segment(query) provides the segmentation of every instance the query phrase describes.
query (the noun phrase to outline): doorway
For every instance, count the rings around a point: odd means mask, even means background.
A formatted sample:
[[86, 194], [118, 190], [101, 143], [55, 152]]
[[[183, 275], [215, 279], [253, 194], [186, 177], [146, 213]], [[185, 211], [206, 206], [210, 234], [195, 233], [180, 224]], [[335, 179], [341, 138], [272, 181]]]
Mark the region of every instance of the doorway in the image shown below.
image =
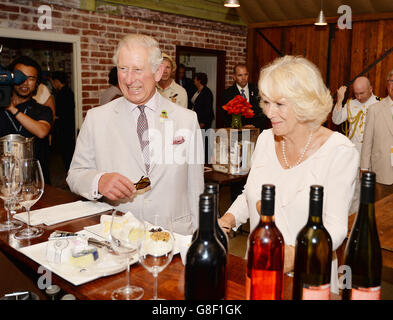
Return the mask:
[[185, 65], [187, 71], [186, 76], [190, 79], [197, 72], [202, 72], [207, 74], [208, 80], [207, 86], [212, 91], [214, 99], [213, 104], [213, 109], [215, 117], [212, 123], [212, 128], [220, 128], [225, 126], [222, 117], [221, 112], [217, 112], [221, 106], [220, 107], [221, 95], [225, 88], [225, 67], [226, 51], [215, 50], [183, 46], [176, 46], [176, 61], [177, 65], [181, 64]]
[[[70, 36], [66, 35], [62, 36], [60, 42], [58, 34], [55, 35], [50, 33], [21, 30], [10, 31], [10, 29], [0, 29], [0, 45], [4, 46], [0, 57], [0, 63], [4, 68], [13, 60], [17, 57], [23, 55], [29, 56], [39, 63], [43, 71], [43, 75], [53, 71], [64, 71], [68, 76], [70, 88], [74, 91], [75, 107], [75, 136], [82, 123], [81, 85], [80, 66], [81, 61], [80, 56], [80, 40], [78, 36]], [[59, 146], [55, 138], [56, 122], [50, 136], [49, 163], [49, 170], [50, 182], [53, 186], [68, 189], [65, 180], [66, 174]], [[43, 83], [49, 85], [44, 80]]]

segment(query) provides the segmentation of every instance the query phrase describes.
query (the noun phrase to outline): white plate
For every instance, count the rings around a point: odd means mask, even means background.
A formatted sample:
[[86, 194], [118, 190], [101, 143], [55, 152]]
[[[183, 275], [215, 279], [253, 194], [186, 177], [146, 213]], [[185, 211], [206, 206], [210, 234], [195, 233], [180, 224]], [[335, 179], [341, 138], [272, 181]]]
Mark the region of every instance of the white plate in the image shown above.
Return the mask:
[[[123, 259], [111, 254], [104, 249], [99, 249], [100, 258], [94, 263], [87, 268], [83, 269], [71, 265], [61, 264], [57, 264], [49, 262], [46, 257], [46, 252], [47, 242], [43, 242], [38, 244], [22, 248], [18, 250], [39, 264], [54, 273], [76, 286], [92, 281], [99, 278], [115, 274], [125, 270], [126, 267]], [[136, 254], [132, 257], [130, 266], [138, 261], [138, 257]], [[88, 232], [82, 231], [78, 234], [83, 234], [89, 237], [91, 236]], [[103, 240], [96, 237], [99, 240]]]
[[[185, 236], [180, 234], [174, 233], [173, 233], [175, 240], [174, 250], [173, 255], [180, 253], [179, 247], [179, 243], [182, 242], [190, 243], [191, 241], [192, 236], [190, 235]], [[84, 227], [84, 229], [102, 238], [102, 239], [109, 240], [108, 235], [109, 234], [105, 234], [100, 224]]]

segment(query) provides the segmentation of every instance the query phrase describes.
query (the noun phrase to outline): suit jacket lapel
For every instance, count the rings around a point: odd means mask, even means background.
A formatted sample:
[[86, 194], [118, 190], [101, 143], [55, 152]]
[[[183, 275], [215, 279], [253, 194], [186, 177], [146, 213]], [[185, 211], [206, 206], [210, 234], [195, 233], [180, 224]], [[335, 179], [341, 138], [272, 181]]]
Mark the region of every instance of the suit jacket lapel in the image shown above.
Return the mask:
[[382, 110], [382, 112], [384, 120], [386, 123], [391, 135], [393, 136], [393, 120], [391, 108], [389, 104], [387, 99], [385, 99], [384, 102]]
[[[124, 98], [114, 107], [115, 117], [117, 117], [118, 129], [122, 134], [127, 141], [126, 145], [127, 145], [132, 156], [135, 160], [135, 162], [140, 169], [146, 174], [146, 170], [145, 166], [143, 162], [142, 154], [136, 128], [135, 121], [131, 112], [131, 107], [128, 103], [126, 99]], [[122, 152], [128, 152], [119, 150], [119, 155], [120, 157]]]
[[[173, 144], [174, 132], [170, 131], [170, 126], [166, 126], [166, 121], [172, 121], [173, 129], [175, 132], [175, 119], [176, 115], [170, 102], [160, 95], [159, 96], [157, 102], [157, 108], [156, 115], [154, 119], [154, 139], [158, 139], [157, 144], [152, 142], [153, 153], [160, 152], [159, 156], [157, 160], [151, 159], [150, 168], [150, 173], [157, 174], [157, 164], [165, 163], [166, 159], [165, 149], [167, 144]], [[167, 114], [167, 118], [164, 117], [163, 113]]]

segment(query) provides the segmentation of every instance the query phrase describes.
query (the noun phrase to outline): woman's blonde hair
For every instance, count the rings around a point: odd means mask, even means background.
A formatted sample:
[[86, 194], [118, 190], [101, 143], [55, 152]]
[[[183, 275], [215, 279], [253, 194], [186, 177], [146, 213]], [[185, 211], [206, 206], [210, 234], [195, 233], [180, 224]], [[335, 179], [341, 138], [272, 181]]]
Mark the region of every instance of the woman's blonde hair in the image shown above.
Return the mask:
[[118, 56], [120, 51], [123, 46], [128, 46], [139, 45], [144, 47], [148, 49], [149, 53], [149, 62], [153, 73], [155, 73], [163, 60], [161, 50], [160, 50], [158, 41], [151, 37], [146, 35], [140, 34], [128, 34], [122, 38], [119, 42], [113, 57], [112, 59], [113, 63], [117, 66], [118, 62]]
[[[323, 81], [319, 69], [312, 63], [303, 57], [288, 55], [277, 59], [270, 64], [261, 69], [258, 85], [259, 90], [261, 94], [274, 101], [285, 98], [293, 105], [298, 121], [303, 122], [307, 122], [311, 129], [314, 129], [322, 124], [326, 119], [332, 108], [333, 101], [330, 93]], [[261, 101], [261, 107], [264, 108], [263, 99]]]

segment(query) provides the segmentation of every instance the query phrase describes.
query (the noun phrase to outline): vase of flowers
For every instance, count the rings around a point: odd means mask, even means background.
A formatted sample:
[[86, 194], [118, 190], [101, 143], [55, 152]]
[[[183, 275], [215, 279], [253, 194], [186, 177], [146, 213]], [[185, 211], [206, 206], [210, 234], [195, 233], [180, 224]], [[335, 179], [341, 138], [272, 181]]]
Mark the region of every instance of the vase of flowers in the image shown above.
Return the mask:
[[231, 127], [231, 128], [236, 129], [241, 129], [242, 125], [241, 114], [232, 114]]
[[246, 118], [251, 118], [254, 116], [254, 112], [252, 110], [252, 106], [248, 103], [246, 99], [240, 95], [238, 95], [230, 101], [225, 105], [222, 108], [228, 112], [228, 114], [232, 115], [232, 119], [231, 126], [234, 129], [241, 129], [242, 125], [242, 122], [241, 117], [243, 116]]

